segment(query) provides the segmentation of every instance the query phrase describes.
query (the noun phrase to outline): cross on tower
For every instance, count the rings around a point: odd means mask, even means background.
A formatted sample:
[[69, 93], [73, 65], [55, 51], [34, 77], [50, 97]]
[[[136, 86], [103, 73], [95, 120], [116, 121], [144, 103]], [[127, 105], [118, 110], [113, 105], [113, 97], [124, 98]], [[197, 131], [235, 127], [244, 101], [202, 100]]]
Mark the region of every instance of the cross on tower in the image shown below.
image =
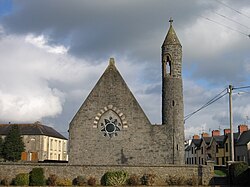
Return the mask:
[[173, 21], [172, 16], [169, 21], [171, 26], [172, 26]]

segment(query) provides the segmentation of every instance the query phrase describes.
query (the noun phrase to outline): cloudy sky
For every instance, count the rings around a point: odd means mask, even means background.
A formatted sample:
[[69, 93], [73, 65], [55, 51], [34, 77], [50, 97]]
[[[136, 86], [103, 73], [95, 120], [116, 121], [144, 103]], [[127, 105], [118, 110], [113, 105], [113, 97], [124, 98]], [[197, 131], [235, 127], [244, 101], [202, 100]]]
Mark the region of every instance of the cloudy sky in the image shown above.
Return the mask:
[[[174, 0], [71, 0], [28, 0], [24, 1], [0, 0], [0, 123], [12, 122], [23, 123], [39, 121], [54, 128], [66, 136], [69, 123], [107, 66], [110, 56], [115, 58], [117, 67], [152, 123], [161, 123], [161, 45], [169, 27], [168, 21], [171, 16], [174, 20], [174, 27], [183, 47], [183, 71], [185, 116], [199, 108], [231, 84], [235, 87], [250, 86], [250, 22], [250, 0]], [[185, 123], [186, 138], [196, 133], [229, 127], [228, 100], [228, 93], [216, 102], [192, 116]], [[233, 114], [235, 127], [241, 123], [247, 123], [250, 116], [250, 88], [233, 90]]]

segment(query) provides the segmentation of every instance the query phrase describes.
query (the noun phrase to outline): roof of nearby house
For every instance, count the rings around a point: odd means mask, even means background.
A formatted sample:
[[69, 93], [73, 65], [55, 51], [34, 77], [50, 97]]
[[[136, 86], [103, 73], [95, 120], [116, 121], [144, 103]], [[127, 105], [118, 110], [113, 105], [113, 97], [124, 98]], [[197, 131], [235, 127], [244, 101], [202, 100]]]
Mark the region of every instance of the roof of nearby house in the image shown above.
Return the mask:
[[243, 132], [239, 137], [237, 142], [236, 145], [246, 145], [249, 141], [250, 143], [250, 130]]
[[34, 122], [36, 123], [28, 124], [0, 124], [0, 135], [7, 135], [9, 131], [10, 130], [12, 125], [17, 125], [19, 128], [21, 136], [22, 135], [43, 135], [67, 140], [67, 138], [66, 138], [54, 129], [51, 127], [43, 125], [39, 122]]
[[192, 143], [191, 144], [193, 143], [196, 147], [199, 147], [201, 143], [201, 139], [192, 139]]
[[214, 139], [219, 146], [222, 147], [224, 146], [224, 140], [226, 136], [225, 135], [221, 135], [219, 136], [213, 136]]
[[[234, 133], [233, 132], [234, 142], [237, 142], [239, 137], [240, 137], [240, 133], [238, 132]], [[229, 134], [231, 133], [225, 135], [224, 143], [227, 139], [228, 137], [230, 142], [231, 138], [231, 135]]]
[[189, 151], [191, 148], [191, 146], [189, 145], [185, 147], [185, 151]]
[[203, 139], [207, 145], [209, 145], [212, 139], [212, 137], [203, 137]]

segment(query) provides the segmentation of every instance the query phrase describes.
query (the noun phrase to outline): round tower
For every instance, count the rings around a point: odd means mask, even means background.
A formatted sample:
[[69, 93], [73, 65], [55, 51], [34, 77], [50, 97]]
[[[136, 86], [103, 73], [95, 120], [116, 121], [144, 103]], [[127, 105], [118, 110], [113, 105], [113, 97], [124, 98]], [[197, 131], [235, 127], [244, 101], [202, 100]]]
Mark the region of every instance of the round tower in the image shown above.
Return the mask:
[[173, 150], [171, 152], [172, 164], [184, 164], [184, 113], [183, 96], [182, 73], [182, 47], [172, 25], [173, 21], [174, 20], [170, 19], [170, 27], [167, 34], [162, 46], [162, 124], [167, 126], [166, 127], [169, 139], [168, 142], [170, 146], [169, 150]]

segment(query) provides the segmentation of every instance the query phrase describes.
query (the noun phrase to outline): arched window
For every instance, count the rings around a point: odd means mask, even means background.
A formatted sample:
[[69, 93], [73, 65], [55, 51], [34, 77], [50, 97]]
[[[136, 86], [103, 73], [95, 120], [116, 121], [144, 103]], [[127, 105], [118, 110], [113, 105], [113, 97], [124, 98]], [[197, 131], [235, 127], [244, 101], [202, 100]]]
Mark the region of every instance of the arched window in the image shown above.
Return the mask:
[[171, 75], [171, 60], [169, 55], [167, 56], [166, 67], [166, 73], [169, 75]]

